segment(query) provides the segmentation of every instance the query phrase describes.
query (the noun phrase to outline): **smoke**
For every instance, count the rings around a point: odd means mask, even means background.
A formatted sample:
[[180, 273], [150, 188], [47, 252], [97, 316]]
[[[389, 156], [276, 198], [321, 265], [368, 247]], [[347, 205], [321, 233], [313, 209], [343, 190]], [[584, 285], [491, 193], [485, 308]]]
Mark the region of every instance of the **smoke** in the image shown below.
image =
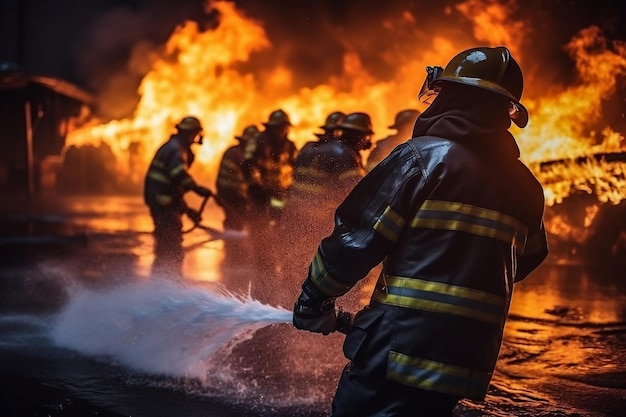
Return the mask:
[[[448, 39], [456, 48], [495, 43], [507, 45], [522, 62], [527, 75], [542, 74], [538, 79], [542, 86], [528, 86], [539, 91], [553, 79], [566, 77], [571, 62], [563, 47], [578, 30], [597, 22], [609, 38], [623, 35], [623, 25], [619, 24], [618, 13], [609, 15], [602, 10], [617, 11], [618, 1], [603, 2], [602, 8], [581, 2], [552, 2], [548, 5], [534, 1], [521, 3], [514, 0], [479, 0], [428, 2], [420, 0], [408, 1], [393, 0], [367, 3], [351, 0], [299, 2], [296, 8], [291, 0], [238, 0], [233, 2], [246, 16], [262, 24], [272, 47], [257, 53], [240, 65], [240, 71], [254, 73], [260, 84], [266, 84], [278, 68], [286, 68], [293, 75], [282, 94], [326, 84], [346, 73], [345, 56], [354, 56], [374, 80], [393, 80], [399, 76], [415, 78], [416, 86], [422, 82], [423, 73], [402, 73], [404, 63], [423, 56], [427, 59], [437, 47], [440, 56], [454, 54], [436, 46], [437, 39]], [[130, 116], [138, 100], [137, 88], [153, 62], [160, 55], [164, 44], [176, 27], [190, 20], [199, 22], [201, 27], [213, 27], [219, 17], [207, 11], [212, 3], [206, 0], [154, 1], [138, 0], [108, 9], [98, 14], [75, 49], [77, 68], [84, 78], [86, 86], [98, 95], [98, 112], [107, 118], [116, 119]], [[270, 85], [268, 89], [281, 89], [280, 85]], [[434, 60], [431, 64], [445, 65]]]
[[98, 112], [108, 118], [116, 119], [129, 116], [135, 108], [139, 97], [137, 89], [141, 80], [150, 69], [152, 63], [160, 53], [163, 45], [176, 26], [188, 20], [207, 22], [211, 20], [209, 15], [204, 14], [201, 0], [185, 0], [174, 2], [163, 0], [155, 1], [138, 1], [132, 5], [120, 5], [106, 11], [98, 16], [91, 24], [81, 42], [77, 44], [75, 61], [80, 73], [84, 75], [86, 87], [97, 94], [98, 102]]

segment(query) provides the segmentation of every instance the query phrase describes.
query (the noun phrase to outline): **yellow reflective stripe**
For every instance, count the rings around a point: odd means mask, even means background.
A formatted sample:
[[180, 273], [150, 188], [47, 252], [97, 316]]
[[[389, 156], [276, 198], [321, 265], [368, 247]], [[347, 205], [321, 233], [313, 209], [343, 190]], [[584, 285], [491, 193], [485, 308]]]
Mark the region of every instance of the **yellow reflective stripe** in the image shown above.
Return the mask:
[[388, 206], [385, 210], [381, 216], [374, 225], [374, 230], [381, 234], [391, 242], [396, 242], [402, 229], [406, 223], [405, 219], [403, 218], [397, 213]]
[[362, 170], [356, 169], [352, 169], [354, 170], [348, 170], [343, 172], [339, 175], [339, 179], [342, 180], [357, 178], [364, 176], [364, 172]]
[[497, 325], [501, 324], [506, 305], [506, 299], [500, 296], [470, 288], [412, 278], [393, 276], [385, 276], [384, 284], [385, 290], [380, 290], [378, 285], [371, 299], [384, 304], [466, 317]]
[[270, 199], [270, 206], [276, 208], [284, 208], [285, 202], [285, 201], [273, 197], [271, 198]]
[[410, 225], [414, 228], [424, 228], [460, 231], [497, 239], [509, 244], [516, 246], [518, 242], [523, 245], [526, 238], [527, 228], [520, 222], [511, 216], [492, 210], [457, 202], [426, 200], [422, 205]]
[[162, 194], [156, 194], [155, 197], [156, 203], [162, 206], [166, 206], [171, 204], [173, 200], [173, 198], [171, 196]]
[[435, 361], [414, 357], [397, 352], [390, 351], [388, 358], [387, 378], [408, 385], [424, 389], [456, 395], [472, 399], [482, 399], [489, 385], [492, 375], [491, 373], [471, 369]]
[[147, 176], [152, 179], [159, 182], [167, 184], [171, 184], [171, 180], [167, 177], [161, 173], [154, 170], [149, 170]]
[[254, 158], [254, 153], [256, 152], [257, 146], [257, 140], [256, 138], [248, 140], [244, 149], [244, 158], [245, 160], [249, 160]]
[[154, 166], [158, 168], [163, 169], [165, 166], [165, 164], [159, 160], [156, 160], [156, 159], [152, 161], [152, 166]]
[[195, 183], [191, 177], [187, 177], [183, 179], [180, 184], [184, 189], [192, 189], [195, 184]]
[[350, 288], [350, 286], [337, 281], [328, 273], [322, 261], [321, 256], [318, 249], [314, 258], [310, 268], [311, 279], [321, 291], [330, 296], [339, 296], [345, 294]]
[[179, 164], [171, 170], [170, 171], [170, 176], [173, 177], [174, 177], [184, 171], [186, 171], [186, 166], [183, 164]]
[[326, 191], [326, 187], [318, 185], [308, 183], [294, 182], [291, 187], [294, 190], [311, 194], [324, 194]]

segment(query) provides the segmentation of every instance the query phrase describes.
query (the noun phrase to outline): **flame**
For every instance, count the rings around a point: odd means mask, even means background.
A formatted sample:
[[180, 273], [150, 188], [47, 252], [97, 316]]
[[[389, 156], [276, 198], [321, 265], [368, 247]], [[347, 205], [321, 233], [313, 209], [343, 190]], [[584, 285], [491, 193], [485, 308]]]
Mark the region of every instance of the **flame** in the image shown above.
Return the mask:
[[[390, 124], [398, 110], [405, 108], [420, 108], [416, 95], [427, 65], [442, 65], [460, 50], [472, 46], [467, 38], [461, 41], [434, 36], [418, 55], [405, 52], [415, 50], [414, 45], [396, 47], [381, 54], [382, 60], [395, 65], [395, 75], [383, 80], [377, 79], [363, 64], [363, 56], [347, 44], [341, 73], [314, 87], [295, 88], [298, 74], [280, 61], [270, 69], [247, 72], [243, 69], [254, 53], [269, 51], [273, 48], [261, 23], [248, 18], [230, 2], [218, 1], [206, 4], [207, 11], [216, 10], [220, 17], [216, 27], [203, 31], [196, 22], [185, 22], [174, 31], [161, 52], [152, 56], [152, 63], [139, 88], [140, 99], [132, 118], [101, 123], [95, 118], [69, 133], [67, 146], [106, 142], [118, 156], [121, 171], [129, 171], [127, 154], [130, 148], [141, 149], [141, 159], [145, 165], [158, 146], [167, 139], [177, 121], [189, 114], [198, 115], [205, 129], [205, 143], [199, 151], [202, 180], [213, 180], [222, 153], [247, 124], [262, 124], [273, 110], [281, 108], [288, 112], [294, 126], [290, 136], [299, 147], [311, 139], [328, 113], [335, 110], [368, 112], [372, 118], [377, 138], [388, 134], [384, 127]], [[602, 103], [616, 92], [618, 78], [626, 73], [626, 42], [608, 42], [597, 27], [589, 27], [579, 32], [565, 47], [575, 66], [577, 77], [575, 85], [554, 86], [537, 97], [522, 98], [531, 116], [527, 129], [511, 128], [518, 140], [522, 157], [544, 185], [547, 205], [558, 204], [571, 194], [580, 191], [595, 194], [600, 202], [617, 203], [626, 197], [626, 165], [622, 162], [611, 162], [595, 157], [599, 154], [626, 152], [624, 137], [608, 126], [597, 128], [602, 122]], [[526, 30], [523, 23], [515, 20], [513, 2], [469, 0], [447, 10], [448, 14], [457, 13], [474, 24], [474, 39], [488, 45], [507, 45], [524, 68], [521, 41]], [[397, 21], [384, 22], [383, 29], [419, 35], [416, 19], [408, 10], [397, 14]], [[533, 82], [527, 78], [526, 84], [532, 86]], [[556, 161], [546, 167], [545, 161]]]
[[539, 178], [546, 187], [546, 199], [549, 205], [560, 203], [574, 191], [583, 191], [595, 194], [599, 201], [617, 203], [626, 197], [626, 165], [622, 162], [608, 163], [593, 156], [600, 154], [625, 152], [626, 146], [623, 136], [606, 125], [597, 136], [590, 127], [602, 120], [601, 110], [603, 102], [616, 91], [618, 77], [626, 74], [626, 42], [613, 42], [613, 52], [608, 48], [607, 41], [597, 27], [590, 27], [579, 32], [566, 47], [575, 63], [579, 80], [577, 84], [563, 89], [558, 93], [535, 100], [528, 100], [526, 104], [533, 118], [527, 129], [517, 134], [522, 152], [529, 163], [555, 160], [561, 162], [544, 170], [534, 166]]

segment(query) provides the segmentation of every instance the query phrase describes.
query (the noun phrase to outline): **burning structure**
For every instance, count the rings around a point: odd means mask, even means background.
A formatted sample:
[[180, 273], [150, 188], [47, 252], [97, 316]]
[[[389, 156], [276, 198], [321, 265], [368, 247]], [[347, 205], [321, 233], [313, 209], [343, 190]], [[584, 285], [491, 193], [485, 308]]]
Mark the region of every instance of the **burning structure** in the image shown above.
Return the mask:
[[[203, 182], [214, 181], [221, 155], [236, 134], [249, 124], [258, 124], [275, 108], [284, 108], [293, 120], [293, 140], [300, 146], [310, 139], [325, 116], [332, 111], [365, 111], [371, 115], [377, 136], [384, 136], [381, 126], [387, 126], [398, 109], [419, 107], [416, 97], [418, 87], [423, 80], [425, 66], [443, 64], [458, 51], [476, 44], [505, 45], [519, 58], [527, 81], [523, 101], [531, 114], [527, 129], [510, 128], [518, 141], [523, 159], [544, 185], [547, 205], [546, 221], [554, 251], [565, 258], [586, 253], [595, 258], [626, 260], [626, 163], [624, 134], [605, 122], [603, 111], [606, 100], [618, 91], [626, 73], [626, 42], [608, 40], [597, 26], [585, 27], [569, 40], [563, 49], [571, 63], [571, 74], [566, 83], [549, 82], [543, 79], [547, 69], [527, 54], [522, 44], [527, 30], [514, 10], [516, 4], [489, 0], [467, 0], [445, 8], [444, 14], [453, 16], [473, 33], [473, 37], [447, 30], [425, 34], [415, 10], [400, 9], [377, 20], [378, 27], [358, 27], [351, 35], [327, 22], [325, 36], [335, 38], [341, 45], [340, 65], [326, 79], [302, 82], [297, 63], [284, 58], [284, 50], [293, 46], [273, 45], [263, 24], [238, 11], [235, 3], [223, 1], [207, 2], [206, 10], [211, 22], [205, 29], [195, 21], [182, 22], [159, 49], [139, 49], [145, 73], [139, 86], [137, 104], [131, 116], [112, 120], [85, 114], [75, 119], [66, 141], [64, 155], [65, 166], [85, 164], [88, 152], [80, 153], [79, 149], [88, 148], [108, 160], [106, 170], [118, 178], [112, 184], [126, 184], [129, 191], [138, 190], [149, 159], [153, 152], [169, 135], [176, 121], [189, 114], [198, 115], [205, 127], [205, 141], [194, 169]], [[372, 66], [375, 57], [386, 71]], [[382, 50], [380, 38], [386, 39]], [[313, 66], [330, 64], [314, 62]], [[421, 44], [417, 54], [415, 43]]]

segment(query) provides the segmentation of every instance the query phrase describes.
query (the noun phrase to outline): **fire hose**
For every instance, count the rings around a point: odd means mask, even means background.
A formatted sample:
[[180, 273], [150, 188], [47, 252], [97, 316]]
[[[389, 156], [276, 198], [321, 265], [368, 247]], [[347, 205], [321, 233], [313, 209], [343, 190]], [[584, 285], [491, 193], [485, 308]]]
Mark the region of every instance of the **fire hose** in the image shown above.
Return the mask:
[[182, 231], [182, 233], [188, 233], [199, 227], [200, 228], [210, 231], [214, 231], [214, 229], [208, 226], [204, 226], [200, 224], [203, 211], [209, 199], [209, 198], [213, 197], [217, 205], [224, 208], [224, 201], [215, 193], [211, 192], [211, 193], [203, 197], [203, 199], [197, 212], [197, 217], [192, 219], [193, 223], [191, 227]]
[[[224, 203], [219, 196], [212, 192], [204, 197], [197, 212], [198, 214], [197, 218], [193, 218], [193, 225], [189, 228], [183, 231], [183, 233], [188, 233], [197, 228], [201, 228], [210, 231], [215, 231], [214, 229], [208, 226], [204, 226], [200, 224], [201, 220], [201, 216], [210, 197], [213, 197], [217, 205], [224, 208]], [[339, 307], [336, 316], [336, 330], [341, 333], [348, 334], [352, 328], [354, 316], [354, 314], [346, 311]]]

